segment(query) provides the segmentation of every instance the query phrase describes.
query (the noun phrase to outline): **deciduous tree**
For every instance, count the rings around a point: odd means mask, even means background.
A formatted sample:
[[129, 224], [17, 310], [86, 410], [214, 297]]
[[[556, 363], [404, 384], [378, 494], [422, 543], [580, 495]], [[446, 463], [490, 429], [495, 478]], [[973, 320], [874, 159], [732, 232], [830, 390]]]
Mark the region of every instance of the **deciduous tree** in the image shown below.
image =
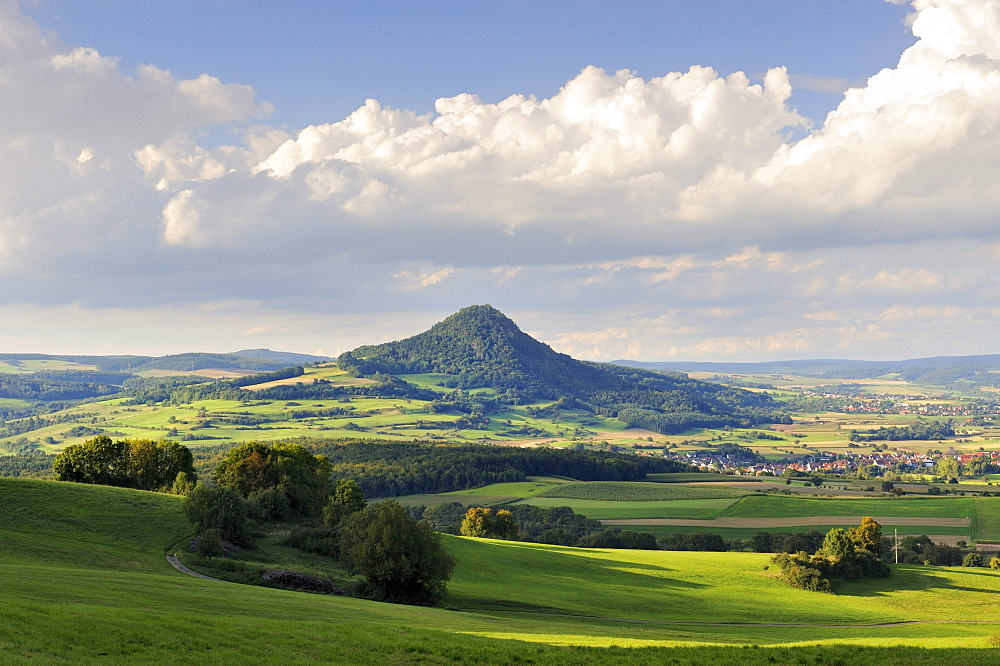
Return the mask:
[[408, 516], [403, 507], [393, 500], [387, 500], [346, 517], [340, 524], [340, 551], [342, 561], [352, 572], [362, 574], [366, 580], [358, 589], [363, 595], [377, 600], [426, 605], [434, 604], [443, 596], [447, 582], [455, 565], [455, 559], [441, 546], [441, 536], [425, 522], [418, 523]]

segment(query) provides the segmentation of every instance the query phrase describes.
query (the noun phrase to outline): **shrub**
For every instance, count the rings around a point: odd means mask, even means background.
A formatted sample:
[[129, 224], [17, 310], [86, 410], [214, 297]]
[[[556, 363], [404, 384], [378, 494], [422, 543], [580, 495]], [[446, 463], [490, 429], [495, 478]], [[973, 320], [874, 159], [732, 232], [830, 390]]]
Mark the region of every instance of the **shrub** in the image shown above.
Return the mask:
[[801, 565], [794, 565], [782, 572], [781, 580], [794, 587], [810, 591], [832, 593], [832, 587], [830, 581], [821, 574], [817, 569]]
[[340, 553], [338, 532], [334, 529], [323, 527], [295, 527], [285, 540], [285, 544], [304, 551], [320, 554], [332, 558], [338, 558]]
[[990, 559], [989, 564], [989, 568], [996, 570], [1000, 570], [1000, 557], [995, 556]]
[[983, 565], [983, 561], [982, 557], [979, 553], [975, 552], [970, 553], [966, 554], [962, 561], [962, 565], [966, 567], [980, 567]]

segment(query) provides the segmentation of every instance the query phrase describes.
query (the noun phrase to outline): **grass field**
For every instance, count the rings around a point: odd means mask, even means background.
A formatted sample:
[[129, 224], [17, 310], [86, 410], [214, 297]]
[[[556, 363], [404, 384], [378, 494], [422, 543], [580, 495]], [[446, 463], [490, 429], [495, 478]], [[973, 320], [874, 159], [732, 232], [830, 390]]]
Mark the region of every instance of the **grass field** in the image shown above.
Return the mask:
[[861, 515], [880, 516], [958, 518], [969, 518], [972, 514], [972, 498], [955, 497], [943, 498], [847, 498], [841, 497], [827, 498], [772, 495], [768, 496], [748, 496], [734, 503], [721, 513], [719, 517], [750, 518], [770, 518], [804, 516], [857, 516]]
[[536, 496], [516, 502], [547, 508], [562, 506], [568, 506], [575, 512], [590, 518], [599, 520], [612, 519], [636, 519], [659, 518], [690, 519], [712, 519], [737, 499], [702, 499], [659, 501], [613, 501], [557, 498]]
[[747, 494], [737, 489], [725, 487], [706, 487], [671, 485], [655, 483], [631, 482], [596, 482], [566, 483], [535, 493], [535, 497], [614, 501], [619, 502], [714, 499], [733, 498]]
[[[1000, 573], [984, 569], [942, 569], [914, 566], [897, 566], [891, 579], [847, 586], [822, 597], [780, 584], [763, 555], [594, 550], [448, 537], [444, 544], [459, 560], [444, 609], [418, 608], [199, 580], [174, 572], [163, 559], [163, 549], [186, 532], [177, 498], [134, 491], [0, 478], [0, 587], [4, 593], [0, 611], [0, 653], [5, 661], [136, 663], [554, 663], [701, 663], [790, 664], [993, 663], [996, 652], [988, 648], [1000, 629], [997, 618]], [[906, 620], [928, 621], [928, 625], [856, 626]], [[976, 618], [993, 618], [993, 624], [949, 624]]]
[[975, 498], [973, 502], [972, 522], [973, 538], [978, 541], [990, 541], [1000, 543], [1000, 498]]
[[[405, 505], [432, 505], [456, 501], [469, 506], [493, 506], [510, 503], [528, 504], [545, 508], [566, 506], [589, 518], [605, 521], [637, 521], [633, 524], [611, 523], [627, 529], [652, 532], [661, 538], [667, 534], [700, 531], [717, 533], [729, 539], [746, 538], [761, 530], [790, 532], [854, 526], [859, 518], [866, 515], [880, 517], [888, 529], [896, 529], [900, 535], [935, 535], [952, 540], [1000, 540], [1000, 498], [936, 497], [806, 496], [741, 492], [739, 481], [733, 486], [701, 486], [692, 483], [693, 478], [741, 479], [708, 474], [654, 475], [678, 476], [685, 485], [668, 483], [580, 482], [534, 477], [525, 482], [496, 484], [477, 489], [431, 495], [413, 495], [394, 499]], [[701, 521], [688, 523], [656, 524], [656, 520]]]

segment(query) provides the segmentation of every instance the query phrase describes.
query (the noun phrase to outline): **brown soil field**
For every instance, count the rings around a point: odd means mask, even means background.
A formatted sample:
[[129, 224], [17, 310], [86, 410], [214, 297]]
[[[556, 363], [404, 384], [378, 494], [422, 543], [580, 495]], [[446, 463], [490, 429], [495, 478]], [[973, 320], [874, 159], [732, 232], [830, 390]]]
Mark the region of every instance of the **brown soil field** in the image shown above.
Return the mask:
[[[241, 387], [244, 390], [256, 391], [280, 385], [293, 385], [297, 383], [308, 384], [315, 383], [316, 378], [307, 376], [298, 376], [254, 385]], [[331, 384], [348, 386], [369, 384], [376, 383], [372, 379], [348, 377], [343, 379], [331, 380]]]

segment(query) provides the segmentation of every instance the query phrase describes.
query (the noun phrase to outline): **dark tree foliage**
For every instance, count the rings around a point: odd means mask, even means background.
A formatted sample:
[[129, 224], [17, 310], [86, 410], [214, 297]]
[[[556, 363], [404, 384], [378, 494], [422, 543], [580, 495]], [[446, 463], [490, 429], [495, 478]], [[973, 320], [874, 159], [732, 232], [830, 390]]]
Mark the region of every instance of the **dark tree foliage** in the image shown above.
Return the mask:
[[72, 401], [115, 394], [121, 390], [118, 386], [90, 381], [85, 382], [77, 381], [66, 381], [33, 374], [25, 376], [0, 374], [0, 398], [6, 398], [51, 401]]
[[[899, 541], [898, 562], [912, 564], [923, 564], [941, 566], [956, 566], [962, 563], [963, 551], [957, 547], [941, 543], [935, 543], [926, 535], [920, 536], [906, 536]], [[894, 545], [892, 539], [883, 539], [883, 549], [887, 557], [895, 557], [892, 549]]]
[[281, 442], [273, 444], [257, 442], [248, 442], [230, 449], [215, 471], [215, 479], [220, 486], [232, 489], [245, 498], [254, 493], [276, 488], [287, 496], [291, 513], [297, 516], [314, 516], [320, 513], [330, 492], [331, 467], [325, 456], [313, 454], [300, 444]]
[[319, 440], [297, 440], [302, 442], [314, 453], [324, 455], [331, 463], [335, 477], [355, 479], [366, 497], [390, 497], [409, 494], [445, 492], [479, 487], [497, 482], [520, 481], [529, 476], [566, 476], [581, 480], [601, 480], [634, 481], [641, 480], [649, 473], [683, 471], [689, 469], [682, 463], [656, 458], [604, 452], [588, 452], [533, 448], [529, 449], [450, 444], [369, 442], [359, 441], [348, 443]]
[[183, 472], [195, 479], [192, 454], [188, 448], [174, 441], [162, 440], [156, 442], [146, 439], [133, 439], [113, 440], [109, 437], [102, 435], [82, 443], [68, 446], [53, 460], [53, 472], [56, 480], [136, 488], [146, 490], [156, 490], [169, 488], [179, 473]]
[[0, 360], [15, 365], [28, 360], [50, 360], [67, 361], [87, 365], [94, 365], [98, 371], [115, 372], [126, 372], [152, 360], [154, 357], [121, 355], [111, 356], [64, 355], [24, 353], [22, 354], [0, 354]]
[[881, 427], [868, 433], [853, 432], [850, 436], [851, 441], [897, 441], [920, 440], [934, 440], [943, 439], [954, 435], [955, 431], [950, 421], [943, 423], [936, 422], [920, 423], [895, 427]]
[[14, 477], [47, 478], [52, 477], [52, 466], [56, 456], [42, 453], [28, 453], [22, 455], [0, 456], [0, 477]]
[[522, 541], [581, 547], [639, 549], [660, 549], [653, 534], [617, 528], [604, 528], [598, 520], [587, 518], [574, 512], [568, 507], [558, 507], [544, 508], [523, 504], [506, 505], [497, 512], [510, 512], [512, 521], [518, 526], [516, 531], [491, 532], [486, 524], [483, 532], [461, 531], [472, 510], [491, 511], [480, 507], [467, 507], [457, 502], [450, 502], [428, 507], [419, 506], [407, 508], [408, 514], [415, 519], [425, 521], [437, 531], [451, 534], [512, 539]]
[[723, 552], [729, 550], [729, 544], [722, 536], [713, 533], [695, 532], [693, 533], [679, 533], [671, 534], [660, 540], [660, 546], [665, 550], [692, 551], [700, 551]]
[[631, 549], [657, 550], [660, 548], [654, 535], [650, 533], [612, 528], [607, 528], [590, 532], [579, 539], [574, 545], [578, 547], [593, 548]]
[[364, 596], [381, 601], [425, 605], [432, 605], [440, 600], [456, 563], [454, 558], [442, 548], [440, 535], [425, 522], [419, 523], [408, 516], [405, 510], [394, 500], [386, 500], [349, 516], [339, 525], [341, 561], [353, 572], [365, 577], [358, 591]]
[[630, 425], [672, 434], [691, 427], [748, 426], [765, 422], [787, 422], [787, 415], [779, 413], [779, 405], [766, 394], [693, 380], [682, 374], [662, 373], [612, 365], [581, 362], [556, 351], [520, 331], [510, 319], [488, 305], [467, 307], [423, 333], [398, 342], [361, 347], [338, 357], [338, 365], [358, 375], [425, 373], [432, 372], [454, 375], [445, 385], [460, 388], [488, 387], [495, 390], [500, 403], [517, 404], [542, 399], [572, 398], [577, 405], [603, 415], [618, 418]]
[[39, 370], [31, 374], [33, 377], [60, 381], [79, 383], [94, 383], [115, 386], [122, 386], [125, 381], [135, 376], [129, 372], [112, 372], [96, 370]]
[[247, 506], [243, 499], [233, 490], [226, 488], [212, 488], [200, 483], [184, 499], [183, 509], [189, 521], [198, 533], [208, 529], [216, 529], [222, 537], [240, 546], [253, 547], [254, 543]]
[[753, 552], [766, 553], [788, 553], [805, 552], [812, 555], [821, 548], [824, 537], [823, 533], [815, 529], [811, 529], [807, 532], [785, 533], [771, 533], [764, 531], [757, 532], [749, 541], [748, 545]]

